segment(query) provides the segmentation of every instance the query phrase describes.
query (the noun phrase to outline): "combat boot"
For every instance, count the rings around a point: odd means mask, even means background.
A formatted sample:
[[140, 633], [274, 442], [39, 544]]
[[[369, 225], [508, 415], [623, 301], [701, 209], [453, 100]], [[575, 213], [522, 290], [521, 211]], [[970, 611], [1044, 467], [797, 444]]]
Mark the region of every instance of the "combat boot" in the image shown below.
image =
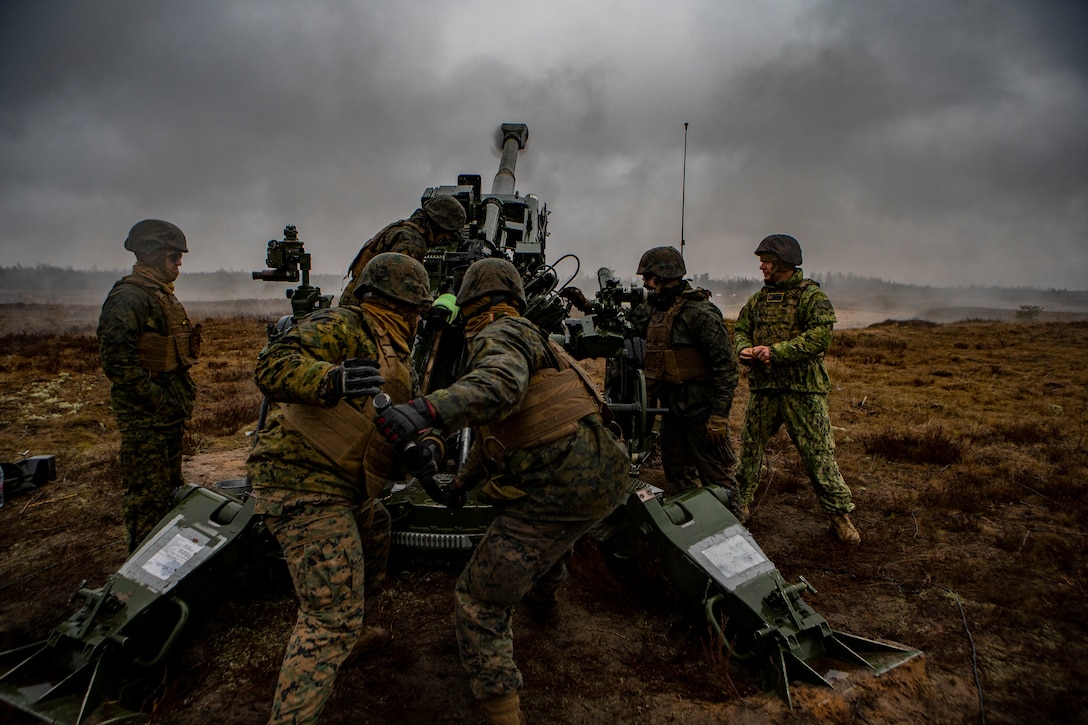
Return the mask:
[[523, 598], [522, 603], [532, 617], [543, 624], [550, 625], [557, 625], [561, 619], [560, 606], [557, 592], [551, 592], [543, 595], [532, 588]]
[[481, 706], [489, 716], [489, 725], [527, 725], [527, 720], [520, 709], [520, 699], [517, 690], [504, 695], [480, 701]]
[[831, 517], [831, 523], [832, 531], [841, 542], [852, 545], [860, 544], [861, 540], [860, 534], [854, 526], [848, 514], [833, 514]]
[[364, 657], [374, 652], [390, 642], [393, 637], [389, 630], [380, 626], [371, 625], [365, 627], [360, 637], [352, 651], [340, 666], [344, 668], [352, 666], [360, 657]]
[[735, 517], [741, 525], [746, 525], [750, 517], [750, 508], [748, 504], [744, 504], [734, 503], [731, 508]]

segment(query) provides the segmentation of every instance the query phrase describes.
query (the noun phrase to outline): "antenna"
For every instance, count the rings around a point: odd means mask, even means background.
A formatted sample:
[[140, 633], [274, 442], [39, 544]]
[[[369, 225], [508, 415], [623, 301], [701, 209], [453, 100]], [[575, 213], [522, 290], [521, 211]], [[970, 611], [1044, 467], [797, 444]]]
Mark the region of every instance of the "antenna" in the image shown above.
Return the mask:
[[688, 122], [684, 122], [684, 138], [683, 161], [682, 184], [681, 230], [680, 247], [681, 258], [683, 256], [685, 243], [684, 230], [685, 206], [686, 184], [686, 161]]

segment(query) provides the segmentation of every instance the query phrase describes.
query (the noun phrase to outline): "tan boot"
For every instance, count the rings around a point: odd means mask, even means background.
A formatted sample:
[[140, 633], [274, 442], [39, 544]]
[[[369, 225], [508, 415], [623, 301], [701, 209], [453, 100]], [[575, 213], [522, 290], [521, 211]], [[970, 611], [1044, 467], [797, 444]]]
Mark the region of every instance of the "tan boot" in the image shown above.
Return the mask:
[[519, 692], [515, 691], [504, 695], [480, 701], [481, 706], [488, 715], [490, 725], [527, 725], [527, 721], [520, 709]]
[[742, 525], [746, 525], [750, 517], [750, 508], [748, 504], [740, 504], [734, 503], [732, 507], [733, 512], [738, 521]]
[[848, 514], [833, 514], [831, 517], [831, 524], [832, 530], [835, 535], [841, 542], [852, 545], [860, 544], [861, 540], [860, 534], [854, 526]]
[[383, 627], [371, 625], [364, 627], [362, 634], [352, 651], [342, 664], [342, 668], [349, 667], [356, 663], [359, 658], [367, 656], [390, 642], [393, 637], [391, 632]]

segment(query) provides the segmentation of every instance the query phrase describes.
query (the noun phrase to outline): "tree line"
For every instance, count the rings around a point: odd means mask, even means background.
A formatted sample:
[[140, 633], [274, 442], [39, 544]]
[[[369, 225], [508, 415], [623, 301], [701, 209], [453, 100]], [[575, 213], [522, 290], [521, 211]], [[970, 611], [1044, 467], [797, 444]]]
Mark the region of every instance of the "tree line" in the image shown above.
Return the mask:
[[[811, 273], [833, 299], [837, 294], [852, 297], [913, 297], [954, 292], [961, 298], [974, 296], [1000, 299], [1010, 303], [1041, 304], [1052, 306], [1088, 306], [1088, 290], [1041, 289], [1029, 287], [969, 286], [952, 288], [900, 283], [848, 273]], [[32, 266], [0, 266], [0, 289], [9, 292], [60, 292], [71, 293], [108, 291], [112, 284], [130, 270], [85, 270], [42, 264]], [[213, 272], [184, 272], [184, 286], [187, 293], [207, 298], [217, 293], [230, 291], [232, 298], [241, 290], [256, 289], [267, 283], [252, 280], [251, 272], [220, 270]], [[763, 281], [753, 277], [712, 278], [709, 273], [698, 273], [691, 277], [693, 286], [702, 287], [716, 294], [747, 297], [759, 289]], [[339, 291], [342, 280], [339, 274], [312, 274], [310, 283], [328, 292]], [[591, 298], [597, 289], [597, 281], [594, 275], [583, 275], [573, 283]], [[625, 285], [641, 284], [635, 277], [622, 278]], [[285, 289], [291, 283], [280, 283]]]

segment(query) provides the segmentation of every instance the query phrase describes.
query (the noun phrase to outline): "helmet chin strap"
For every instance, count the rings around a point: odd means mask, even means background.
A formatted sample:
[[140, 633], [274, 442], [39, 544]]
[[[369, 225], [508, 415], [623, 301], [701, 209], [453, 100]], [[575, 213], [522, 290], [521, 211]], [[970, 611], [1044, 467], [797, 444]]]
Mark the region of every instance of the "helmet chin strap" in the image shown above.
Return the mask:
[[647, 301], [652, 305], [656, 307], [660, 305], [669, 304], [674, 300], [681, 290], [683, 278], [668, 281], [657, 288], [651, 290], [647, 296]]

